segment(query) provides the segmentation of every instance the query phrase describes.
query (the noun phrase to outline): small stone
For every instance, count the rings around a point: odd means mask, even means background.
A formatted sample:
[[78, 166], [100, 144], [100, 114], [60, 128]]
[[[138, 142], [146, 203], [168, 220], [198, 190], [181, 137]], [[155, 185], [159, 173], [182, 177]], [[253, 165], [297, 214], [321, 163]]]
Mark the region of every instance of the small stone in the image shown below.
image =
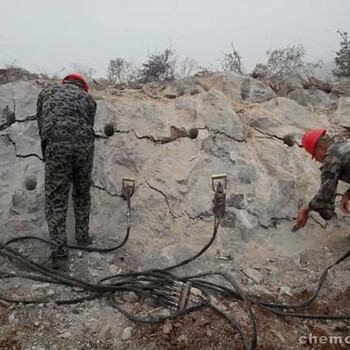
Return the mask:
[[172, 330], [172, 325], [170, 321], [166, 321], [164, 325], [163, 326], [163, 333], [166, 334], [170, 334]]
[[67, 339], [68, 338], [72, 336], [72, 334], [68, 331], [65, 332], [59, 335], [59, 337]]
[[251, 287], [250, 286], [249, 293], [250, 293], [255, 296], [264, 297], [272, 297], [274, 296], [273, 293], [272, 293], [264, 287], [256, 284]]
[[94, 253], [90, 253], [90, 258], [91, 258], [98, 260], [102, 260], [106, 258], [102, 255], [103, 254], [96, 252], [92, 252]]
[[217, 299], [212, 295], [210, 295], [210, 303], [217, 307], [219, 307], [221, 305]]
[[280, 293], [283, 294], [290, 296], [294, 296], [293, 295], [291, 291], [291, 288], [286, 286], [284, 286], [280, 288]]
[[164, 317], [169, 317], [171, 314], [169, 310], [168, 309], [165, 309], [161, 310], [158, 314], [159, 316]]
[[274, 336], [277, 337], [282, 344], [287, 342], [286, 341], [286, 340], [281, 333], [274, 329], [271, 330], [271, 331]]
[[55, 294], [54, 290], [48, 290], [47, 293], [48, 296], [54, 296]]
[[1, 300], [0, 301], [0, 306], [8, 308], [12, 307], [11, 306], [11, 304], [5, 301]]
[[187, 336], [183, 334], [181, 335], [177, 338], [178, 343], [179, 342], [186, 342], [187, 344]]
[[260, 284], [263, 278], [263, 275], [261, 273], [254, 269], [250, 268], [247, 268], [242, 271], [242, 272], [253, 281], [258, 284]]
[[40, 284], [34, 284], [31, 288], [32, 291], [36, 291], [36, 290], [44, 288], [47, 288], [51, 285], [48, 283], [44, 283]]
[[275, 266], [268, 266], [267, 265], [266, 270], [272, 273], [278, 273], [278, 268]]
[[13, 320], [14, 322], [15, 316], [12, 314], [10, 314], [8, 317], [9, 323], [12, 324]]
[[140, 303], [135, 303], [134, 306], [134, 312], [137, 314], [141, 312], [142, 311], [142, 307]]
[[34, 324], [35, 327], [39, 327], [40, 323], [39, 321], [35, 321]]
[[124, 341], [130, 338], [132, 333], [132, 328], [130, 327], [128, 327], [124, 329], [122, 336], [122, 340]]
[[112, 275], [115, 275], [120, 273], [121, 271], [122, 270], [118, 267], [114, 265], [109, 265], [109, 270]]
[[123, 295], [123, 299], [128, 302], [130, 303], [134, 302], [138, 300], [138, 296], [133, 292], [128, 292]]

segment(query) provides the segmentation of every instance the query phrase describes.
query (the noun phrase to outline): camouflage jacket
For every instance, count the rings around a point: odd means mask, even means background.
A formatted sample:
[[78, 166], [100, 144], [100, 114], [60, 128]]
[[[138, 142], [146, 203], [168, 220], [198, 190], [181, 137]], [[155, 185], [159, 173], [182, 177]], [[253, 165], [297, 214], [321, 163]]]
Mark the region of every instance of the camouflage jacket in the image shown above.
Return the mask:
[[350, 184], [350, 140], [345, 140], [347, 141], [335, 142], [330, 145], [327, 151], [323, 164], [320, 169], [321, 171], [321, 187], [317, 193], [309, 203], [309, 208], [320, 213], [323, 218], [329, 219], [333, 216], [335, 207], [335, 200], [338, 181], [341, 180], [349, 184]]
[[80, 87], [72, 82], [63, 84], [55, 84], [45, 88], [40, 93], [37, 102], [37, 122], [42, 143], [51, 137], [56, 135], [73, 136], [77, 136], [93, 140], [94, 133], [93, 128], [96, 109], [96, 101]]

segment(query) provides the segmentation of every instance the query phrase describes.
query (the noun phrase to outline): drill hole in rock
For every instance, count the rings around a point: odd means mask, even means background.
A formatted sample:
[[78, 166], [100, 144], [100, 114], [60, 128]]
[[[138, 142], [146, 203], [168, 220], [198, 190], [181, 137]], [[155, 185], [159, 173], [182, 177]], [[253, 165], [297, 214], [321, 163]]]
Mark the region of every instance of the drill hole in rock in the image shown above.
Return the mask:
[[28, 177], [25, 181], [25, 187], [28, 191], [32, 191], [36, 188], [37, 184], [37, 181], [35, 177]]
[[285, 145], [289, 146], [287, 147], [292, 147], [295, 143], [295, 139], [294, 135], [288, 134], [284, 136], [283, 140]]
[[190, 138], [192, 139], [196, 139], [198, 135], [198, 131], [199, 132], [197, 128], [191, 128], [188, 132]]
[[108, 137], [110, 137], [114, 135], [115, 131], [114, 125], [112, 124], [107, 124], [106, 126], [105, 124], [104, 131], [105, 135]]

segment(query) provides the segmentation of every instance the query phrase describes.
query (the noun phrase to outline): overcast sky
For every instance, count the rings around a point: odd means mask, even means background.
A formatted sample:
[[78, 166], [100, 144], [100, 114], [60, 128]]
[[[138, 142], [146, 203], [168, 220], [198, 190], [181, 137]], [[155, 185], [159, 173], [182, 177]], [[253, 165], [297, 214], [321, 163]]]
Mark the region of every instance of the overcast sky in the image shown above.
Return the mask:
[[266, 61], [266, 50], [270, 48], [282, 48], [286, 46], [301, 43], [307, 51], [307, 60], [314, 60], [320, 58], [326, 61], [333, 59], [335, 50], [339, 48], [339, 36], [337, 30], [350, 31], [350, 0], [58, 0], [0, 0], [0, 66], [15, 61], [19, 65], [31, 70], [53, 74], [75, 62], [87, 67], [94, 68], [97, 72], [96, 76], [105, 76], [109, 58], [121, 57], [141, 62], [147, 57], [147, 53], [163, 49], [171, 45], [181, 57], [189, 56], [204, 64], [218, 65], [224, 51], [229, 51], [231, 41], [242, 56], [246, 69], [251, 70], [257, 63]]

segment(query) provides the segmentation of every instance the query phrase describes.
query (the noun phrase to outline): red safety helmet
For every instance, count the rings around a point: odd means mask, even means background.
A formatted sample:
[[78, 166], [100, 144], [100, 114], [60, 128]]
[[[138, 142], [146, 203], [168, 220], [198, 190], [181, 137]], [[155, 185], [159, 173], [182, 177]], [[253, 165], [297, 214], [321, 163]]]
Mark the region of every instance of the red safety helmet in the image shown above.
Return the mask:
[[85, 78], [84, 77], [84, 76], [78, 73], [73, 73], [69, 74], [62, 79], [62, 84], [63, 84], [68, 80], [72, 79], [79, 80], [83, 83], [84, 87], [83, 88], [87, 93], [89, 89], [89, 88]]
[[325, 129], [309, 129], [303, 136], [302, 141], [302, 145], [305, 150], [312, 155], [312, 159], [315, 159], [314, 155], [317, 141], [319, 140], [319, 138], [325, 134], [327, 130]]

